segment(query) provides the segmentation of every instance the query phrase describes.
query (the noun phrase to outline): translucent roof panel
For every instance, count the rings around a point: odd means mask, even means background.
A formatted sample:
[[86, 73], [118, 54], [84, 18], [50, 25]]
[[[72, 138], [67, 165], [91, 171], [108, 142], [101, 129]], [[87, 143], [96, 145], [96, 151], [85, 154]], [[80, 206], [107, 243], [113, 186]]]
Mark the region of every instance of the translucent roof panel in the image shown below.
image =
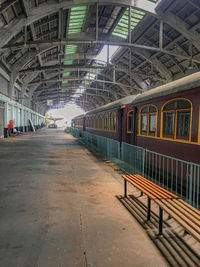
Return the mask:
[[77, 51], [78, 46], [76, 45], [67, 45], [65, 51], [65, 53], [66, 55], [75, 54]]
[[[129, 9], [127, 9], [124, 13], [120, 20], [116, 26], [112, 34], [116, 36], [118, 36], [125, 39], [128, 37], [129, 23]], [[133, 30], [137, 25], [144, 17], [146, 13], [144, 12], [133, 9], [131, 9], [131, 30]]]
[[77, 7], [71, 8], [70, 15], [69, 23], [68, 34], [76, 33], [80, 33], [82, 30], [86, 15], [87, 11], [87, 6], [79, 6]]
[[[67, 30], [67, 32], [68, 34], [79, 33], [82, 31], [85, 20], [85, 19], [87, 12], [87, 6], [77, 6], [79, 7], [75, 7], [71, 8], [70, 13], [69, 24]], [[66, 56], [77, 53], [78, 46], [76, 45], [67, 45], [65, 48], [65, 54]], [[72, 65], [74, 61], [72, 60], [66, 60], [65, 62], [64, 60], [64, 65]], [[71, 72], [67, 72], [67, 74], [69, 76], [64, 76], [66, 73], [63, 74], [63, 77], [69, 77], [71, 74]], [[64, 84], [68, 83], [68, 81], [62, 81], [62, 84]]]
[[[71, 72], [66, 72], [64, 73], [63, 73], [62, 77], [63, 75], [63, 78], [69, 77], [71, 74]], [[63, 80], [62, 83], [62, 85], [64, 85], [68, 83], [68, 80]]]

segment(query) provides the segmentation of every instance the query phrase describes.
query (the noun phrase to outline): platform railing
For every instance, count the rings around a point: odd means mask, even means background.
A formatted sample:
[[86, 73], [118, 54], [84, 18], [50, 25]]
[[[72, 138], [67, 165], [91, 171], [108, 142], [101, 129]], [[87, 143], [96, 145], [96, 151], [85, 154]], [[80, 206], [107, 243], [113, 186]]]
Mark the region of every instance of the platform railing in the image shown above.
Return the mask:
[[[123, 142], [121, 143], [115, 140], [85, 132], [84, 131], [82, 140], [85, 144], [94, 149], [98, 153], [114, 163], [127, 173], [134, 174], [139, 174], [159, 185], [171, 192], [174, 193], [198, 209], [200, 208], [200, 189], [199, 191], [200, 183], [200, 165], [182, 160], [145, 149], [144, 148], [128, 144]], [[76, 137], [80, 137], [79, 133], [75, 130], [74, 134]]]
[[118, 162], [120, 159], [120, 143], [117, 141], [105, 137], [99, 136], [86, 132], [84, 132], [83, 137], [83, 142], [90, 147], [96, 150], [97, 153], [105, 157], [109, 160], [113, 162]]
[[79, 138], [80, 136], [80, 131], [78, 129], [74, 128], [72, 128], [71, 132], [74, 137]]
[[199, 209], [199, 201], [200, 201], [199, 197], [200, 191], [199, 193], [200, 179], [200, 165], [182, 160], [172, 157], [158, 153], [147, 150], [144, 150], [145, 155], [144, 166], [144, 177], [148, 178], [154, 182], [179, 196], [186, 201], [195, 207]]
[[122, 169], [128, 173], [133, 174], [139, 174], [143, 176], [144, 176], [144, 169], [145, 163], [144, 165], [145, 155], [145, 149], [142, 148], [137, 146], [131, 145], [127, 143], [122, 142], [121, 145], [121, 160], [120, 165], [121, 169]]

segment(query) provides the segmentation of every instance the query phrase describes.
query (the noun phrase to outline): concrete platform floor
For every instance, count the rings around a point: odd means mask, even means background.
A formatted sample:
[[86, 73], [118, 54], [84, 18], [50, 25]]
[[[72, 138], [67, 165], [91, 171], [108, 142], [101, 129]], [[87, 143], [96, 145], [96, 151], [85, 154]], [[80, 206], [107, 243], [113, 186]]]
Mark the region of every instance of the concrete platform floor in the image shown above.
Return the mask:
[[127, 211], [116, 198], [115, 195], [122, 194], [123, 187], [120, 175], [104, 162], [98, 160], [86, 149], [78, 144], [72, 136], [56, 129], [42, 129], [36, 133], [23, 135], [18, 137], [0, 140], [0, 267], [54, 267], [77, 266], [126, 266], [167, 266], [166, 262], [140, 225]]

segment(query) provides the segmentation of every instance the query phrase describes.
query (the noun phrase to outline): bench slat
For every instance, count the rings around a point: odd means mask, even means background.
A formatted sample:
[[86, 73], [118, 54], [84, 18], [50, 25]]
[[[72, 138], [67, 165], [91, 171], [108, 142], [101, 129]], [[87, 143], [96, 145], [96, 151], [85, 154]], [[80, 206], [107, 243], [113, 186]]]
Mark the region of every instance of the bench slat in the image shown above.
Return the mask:
[[[198, 227], [197, 223], [199, 222], [196, 219], [192, 218], [191, 218], [187, 216], [172, 205], [171, 200], [162, 200], [161, 202], [168, 208], [176, 215], [179, 217], [178, 223], [179, 222], [182, 220], [190, 226], [194, 230], [200, 235], [200, 227]], [[174, 217], [174, 216], [175, 215], [171, 216]]]
[[152, 185], [152, 187], [158, 188], [160, 190], [164, 193], [171, 196], [173, 198], [177, 198], [179, 197], [174, 194], [168, 191], [160, 186], [158, 186], [158, 185], [143, 177], [139, 175], [130, 175], [134, 177], [136, 177], [134, 176], [138, 177], [143, 180], [147, 183]]
[[[153, 198], [149, 195], [150, 198], [155, 199], [155, 198], [160, 199], [165, 199], [172, 198], [171, 194], [169, 193], [167, 196], [166, 191], [165, 189], [163, 195], [162, 192], [163, 191], [161, 187], [151, 182], [149, 186], [148, 180], [140, 176], [138, 178], [137, 174], [136, 176], [128, 175], [122, 175], [123, 178], [126, 179], [128, 178], [130, 183], [130, 179], [134, 184], [134, 185], [142, 191], [146, 190], [145, 191], [147, 192], [148, 191], [151, 195], [155, 196]], [[176, 198], [178, 197], [174, 195]], [[147, 194], [145, 192], [143, 193]], [[140, 185], [140, 189], [139, 187]]]
[[172, 196], [171, 195], [169, 191], [168, 193], [163, 190], [163, 188], [151, 182], [150, 184], [149, 181], [146, 179], [138, 175], [135, 175], [131, 177], [134, 179], [136, 179], [143, 184], [143, 185], [148, 187], [159, 195], [163, 198], [175, 198]]
[[191, 210], [193, 211], [197, 214], [198, 214], [199, 217], [200, 215], [200, 210], [197, 209], [192, 206], [188, 203], [181, 199], [178, 199], [179, 202], [186, 206]]
[[154, 196], [154, 198], [162, 199], [163, 197], [163, 196], [157, 193], [155, 189], [153, 191], [151, 187], [150, 189], [148, 185], [146, 185], [140, 181], [137, 181], [139, 180], [135, 178], [133, 179], [128, 177], [135, 185], [136, 187], [140, 186], [142, 188], [139, 190], [145, 190], [147, 191]]
[[143, 177], [137, 174], [135, 175], [121, 175], [124, 179], [136, 187], [150, 198], [154, 200], [158, 204], [160, 208], [166, 212], [176, 221], [189, 233], [197, 240], [200, 242], [200, 211], [199, 211], [182, 200], [180, 200], [178, 196], [175, 195], [163, 188]]
[[146, 195], [152, 199], [156, 199], [156, 197], [148, 191], [146, 190], [142, 187], [136, 183], [132, 180], [127, 177], [125, 179], [123, 176], [123, 178], [136, 187], [146, 194]]
[[174, 198], [173, 203], [177, 205], [181, 208], [186, 212], [187, 212], [189, 216], [192, 216], [196, 218], [199, 222], [200, 225], [200, 214], [198, 214], [198, 210], [196, 208], [195, 210], [191, 209], [191, 205], [190, 207], [184, 204], [187, 202], [180, 202], [179, 199], [175, 199]]
[[[165, 211], [181, 225], [187, 232], [191, 234], [194, 238], [200, 242], [200, 234], [197, 233], [199, 232], [197, 232], [184, 221], [179, 219], [181, 218], [178, 215], [174, 214], [174, 212], [167, 207], [161, 200], [155, 200], [156, 203]], [[167, 200], [166, 200], [164, 201], [169, 201]]]

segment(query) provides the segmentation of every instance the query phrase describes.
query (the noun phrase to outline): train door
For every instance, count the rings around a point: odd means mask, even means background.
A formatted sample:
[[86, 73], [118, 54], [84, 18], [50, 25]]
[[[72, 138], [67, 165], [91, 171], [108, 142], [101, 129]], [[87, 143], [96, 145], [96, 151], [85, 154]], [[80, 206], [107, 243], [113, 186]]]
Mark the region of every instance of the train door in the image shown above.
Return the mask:
[[124, 118], [124, 109], [120, 109], [118, 113], [118, 127], [119, 141], [120, 143], [124, 141], [124, 121], [125, 123]]
[[0, 101], [0, 138], [4, 136], [4, 103]]
[[133, 119], [132, 123], [133, 127], [132, 125], [133, 128], [131, 136], [131, 141], [130, 139], [131, 144], [136, 145], [137, 132], [138, 124], [138, 111], [136, 106], [134, 109], [132, 120]]

